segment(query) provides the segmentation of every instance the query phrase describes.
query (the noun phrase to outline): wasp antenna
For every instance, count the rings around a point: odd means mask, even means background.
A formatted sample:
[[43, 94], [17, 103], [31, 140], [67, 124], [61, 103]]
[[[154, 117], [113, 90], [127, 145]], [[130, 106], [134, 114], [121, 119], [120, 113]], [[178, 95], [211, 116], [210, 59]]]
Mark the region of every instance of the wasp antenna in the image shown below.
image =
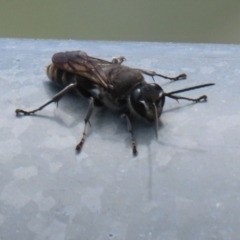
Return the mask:
[[169, 96], [173, 94], [184, 92], [194, 90], [200, 88], [202, 88], [212, 86], [216, 84], [214, 83], [211, 83], [207, 84], [199, 85], [191, 87], [178, 90], [166, 93], [165, 92], [165, 96]]

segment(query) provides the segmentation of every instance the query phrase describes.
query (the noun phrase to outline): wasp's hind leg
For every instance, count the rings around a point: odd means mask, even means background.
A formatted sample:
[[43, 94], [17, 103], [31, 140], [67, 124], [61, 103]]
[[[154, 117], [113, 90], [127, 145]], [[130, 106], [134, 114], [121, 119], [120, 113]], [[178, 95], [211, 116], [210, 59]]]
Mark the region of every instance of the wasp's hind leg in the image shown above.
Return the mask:
[[113, 57], [112, 59], [112, 63], [115, 64], [121, 65], [122, 62], [126, 61], [126, 58], [123, 56], [119, 56], [121, 57]]
[[171, 77], [160, 74], [153, 71], [146, 70], [142, 69], [135, 69], [137, 70], [141, 72], [141, 73], [152, 77], [153, 78], [154, 76], [158, 76], [166, 79], [173, 80], [171, 81], [183, 80], [187, 78], [187, 75], [184, 73], [181, 74], [175, 77]]
[[92, 112], [93, 112], [94, 104], [94, 98], [92, 97], [91, 96], [89, 106], [86, 116], [84, 120], [85, 124], [83, 132], [81, 141], [77, 144], [76, 149], [77, 152], [81, 151], [83, 145], [85, 141], [87, 129], [87, 124], [91, 125], [90, 124], [90, 120], [89, 122]]
[[128, 131], [131, 135], [132, 147], [133, 155], [136, 156], [138, 154], [136, 145], [136, 141], [135, 141], [132, 129], [132, 125], [129, 117], [127, 114], [124, 114], [120, 116], [125, 119], [127, 123], [127, 129]]
[[48, 105], [54, 102], [58, 103], [61, 98], [68, 92], [76, 87], [78, 85], [71, 83], [73, 84], [71, 84], [66, 87], [61, 91], [57, 94], [50, 100], [38, 108], [30, 111], [26, 111], [22, 109], [17, 109], [15, 110], [16, 114], [24, 113], [22, 114], [27, 115], [34, 114], [36, 112], [41, 110]]

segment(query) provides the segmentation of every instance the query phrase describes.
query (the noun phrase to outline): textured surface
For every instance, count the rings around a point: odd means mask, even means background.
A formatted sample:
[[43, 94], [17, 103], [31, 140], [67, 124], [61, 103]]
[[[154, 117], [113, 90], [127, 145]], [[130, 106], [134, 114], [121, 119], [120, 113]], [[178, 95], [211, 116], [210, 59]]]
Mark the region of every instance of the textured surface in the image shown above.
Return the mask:
[[[121, 240], [146, 239], [150, 240], [239, 239], [240, 209], [240, 152], [239, 148], [240, 136], [240, 110], [239, 106], [240, 80], [240, 46], [228, 45], [210, 45], [104, 42], [49, 41], [1, 39], [0, 44], [1, 55], [0, 64], [0, 105], [1, 109], [0, 122], [0, 239], [38, 240], [47, 239], [69, 240], [86, 239], [104, 240], [108, 239]], [[195, 104], [184, 101], [177, 102], [167, 98], [159, 130], [159, 141], [155, 138], [154, 126], [136, 119], [133, 123], [139, 154], [136, 158], [132, 156], [130, 140], [125, 123], [116, 112], [112, 112], [107, 109], [96, 109], [91, 119], [92, 126], [88, 134], [84, 148], [80, 154], [75, 154], [74, 147], [79, 140], [83, 129], [83, 120], [88, 104], [87, 100], [74, 95], [68, 95], [61, 100], [57, 109], [54, 103], [34, 116], [15, 117], [15, 108], [33, 109], [43, 103], [54, 95], [59, 89], [47, 80], [44, 68], [51, 60], [52, 54], [58, 51], [73, 50], [83, 49], [90, 55], [110, 60], [112, 56], [124, 55], [127, 59], [126, 65], [157, 71], [169, 75], [176, 75], [184, 71], [188, 76], [187, 80], [171, 83], [161, 78], [154, 78], [166, 91], [170, 91], [209, 82], [215, 82], [216, 86], [197, 90], [180, 94], [186, 96], [197, 97], [203, 94], [208, 95], [208, 102]]]

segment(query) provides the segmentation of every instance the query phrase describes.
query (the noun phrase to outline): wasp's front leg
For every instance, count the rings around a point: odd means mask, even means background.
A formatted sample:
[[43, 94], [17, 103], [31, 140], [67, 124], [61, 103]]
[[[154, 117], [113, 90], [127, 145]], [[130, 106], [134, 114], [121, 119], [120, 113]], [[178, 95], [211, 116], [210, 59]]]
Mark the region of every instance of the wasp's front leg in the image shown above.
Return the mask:
[[197, 98], [190, 98], [174, 95], [168, 95], [168, 97], [176, 100], [177, 101], [180, 99], [182, 99], [195, 102], [206, 101], [207, 101], [207, 96], [205, 95], [203, 95]]
[[136, 141], [135, 141], [132, 129], [132, 125], [129, 117], [127, 114], [122, 114], [121, 117], [125, 119], [127, 123], [127, 129], [128, 131], [131, 135], [132, 149], [134, 157], [135, 156], [138, 154], [136, 145]]
[[211, 86], [216, 85], [213, 83], [207, 83], [209, 84], [204, 84], [195, 86], [182, 89], [181, 89], [174, 91], [166, 93], [164, 93], [165, 96], [176, 100], [182, 99], [192, 101], [194, 102], [207, 101], [207, 96], [205, 95], [203, 95], [197, 98], [189, 98], [176, 95], [174, 95], [174, 94], [188, 91], [197, 89]]
[[73, 84], [73, 83], [71, 84], [66, 87], [61, 91], [57, 94], [50, 100], [38, 108], [37, 108], [33, 110], [28, 111], [21, 109], [17, 109], [15, 110], [16, 114], [24, 113], [22, 114], [27, 115], [34, 114], [36, 112], [41, 110], [48, 105], [54, 102], [58, 103], [61, 98], [68, 92], [73, 89], [76, 88], [77, 84]]

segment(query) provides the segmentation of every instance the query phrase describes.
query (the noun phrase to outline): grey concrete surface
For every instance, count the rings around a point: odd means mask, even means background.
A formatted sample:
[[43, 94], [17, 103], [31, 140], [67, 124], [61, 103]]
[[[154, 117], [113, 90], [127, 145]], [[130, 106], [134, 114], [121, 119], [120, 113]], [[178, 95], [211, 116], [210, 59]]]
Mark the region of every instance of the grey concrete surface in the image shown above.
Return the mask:
[[[153, 43], [69, 41], [0, 39], [1, 56], [0, 61], [0, 129], [0, 239], [63, 240], [104, 240], [108, 239], [121, 240], [145, 239], [150, 240], [188, 240], [239, 239], [240, 233], [240, 110], [239, 106], [240, 98], [240, 46], [234, 45], [170, 44]], [[155, 81], [163, 87], [165, 91], [171, 91], [187, 87], [210, 82], [217, 83], [214, 87], [205, 88], [180, 94], [184, 96], [197, 97], [204, 94], [208, 95], [208, 102], [194, 104], [183, 100], [178, 102], [167, 98], [159, 129], [159, 140], [156, 139], [153, 125], [135, 119], [133, 125], [139, 152], [137, 157], [132, 157], [130, 137], [124, 121], [119, 117], [119, 113], [102, 108], [96, 109], [91, 119], [91, 127], [81, 154], [76, 154], [74, 149], [81, 136], [84, 124], [83, 120], [89, 101], [74, 94], [65, 96], [60, 102], [58, 108], [52, 104], [34, 116], [15, 117], [15, 108], [33, 109], [43, 103], [60, 90], [47, 79], [44, 68], [50, 61], [54, 52], [83, 49], [90, 55], [106, 59], [121, 55], [127, 58], [125, 65], [152, 70], [169, 75], [176, 75], [185, 71], [189, 79], [172, 83], [156, 77]], [[148, 82], [152, 82], [151, 78], [147, 77]]]

